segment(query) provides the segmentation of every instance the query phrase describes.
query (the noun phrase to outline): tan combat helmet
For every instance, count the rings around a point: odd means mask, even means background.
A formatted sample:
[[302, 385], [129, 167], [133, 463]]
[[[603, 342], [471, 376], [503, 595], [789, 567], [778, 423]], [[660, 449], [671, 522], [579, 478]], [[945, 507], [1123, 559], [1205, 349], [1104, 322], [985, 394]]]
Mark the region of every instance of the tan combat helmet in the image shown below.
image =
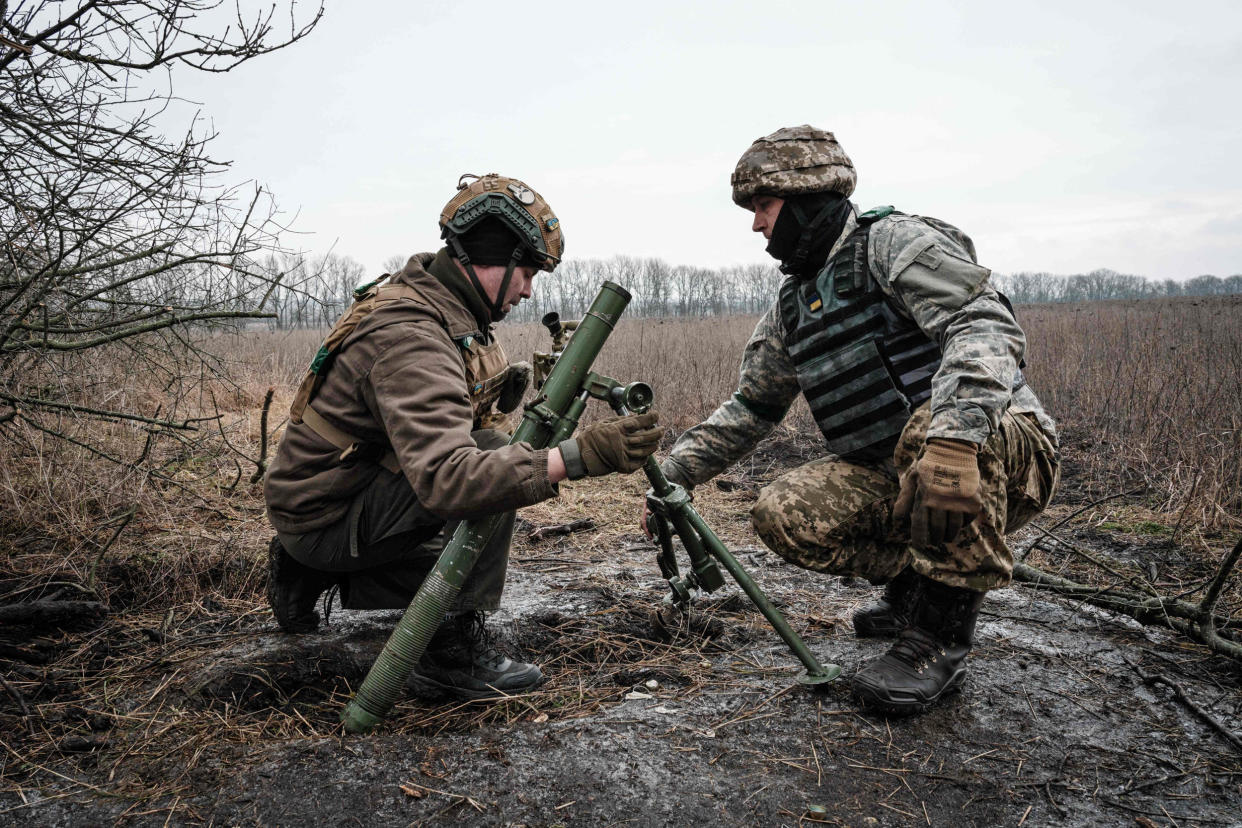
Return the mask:
[[739, 160], [731, 179], [733, 202], [746, 209], [753, 210], [751, 202], [756, 195], [770, 195], [784, 198], [795, 195], [824, 192], [835, 192], [848, 199], [856, 185], [856, 173], [852, 163], [831, 132], [804, 125], [784, 128], [754, 141]]
[[564, 240], [559, 221], [545, 200], [535, 191], [520, 180], [490, 173], [483, 176], [464, 174], [459, 178], [457, 194], [446, 204], [440, 215], [441, 236], [451, 243], [485, 218], [492, 217], [499, 219], [516, 237], [518, 241], [538, 263], [541, 269], [551, 273], [559, 263], [564, 251]]

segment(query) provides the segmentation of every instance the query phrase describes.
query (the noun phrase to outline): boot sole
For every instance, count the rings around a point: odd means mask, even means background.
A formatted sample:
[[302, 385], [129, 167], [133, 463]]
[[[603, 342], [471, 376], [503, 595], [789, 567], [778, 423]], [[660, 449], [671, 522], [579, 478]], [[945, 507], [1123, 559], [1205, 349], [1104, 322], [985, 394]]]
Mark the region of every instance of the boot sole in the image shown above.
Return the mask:
[[868, 688], [852, 687], [852, 695], [867, 709], [890, 715], [903, 716], [919, 714], [924, 712], [947, 696], [960, 691], [966, 677], [966, 668], [962, 666], [936, 695], [926, 700], [897, 701], [876, 695]]

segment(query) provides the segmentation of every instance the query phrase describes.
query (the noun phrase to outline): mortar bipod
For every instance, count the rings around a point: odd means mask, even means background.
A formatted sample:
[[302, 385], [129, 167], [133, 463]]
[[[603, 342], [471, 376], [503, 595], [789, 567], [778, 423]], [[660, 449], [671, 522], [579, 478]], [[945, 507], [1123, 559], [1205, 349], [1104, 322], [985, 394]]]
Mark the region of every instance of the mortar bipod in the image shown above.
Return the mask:
[[[685, 488], [667, 480], [654, 456], [646, 459], [643, 469], [652, 487], [646, 492], [646, 503], [651, 512], [649, 524], [658, 543], [657, 561], [662, 575], [669, 583], [671, 594], [665, 601], [666, 606], [687, 609], [695, 590], [711, 593], [724, 585], [724, 579], [716, 562], [723, 565], [806, 669], [796, 680], [803, 685], [820, 685], [836, 679], [842, 672], [836, 664], [822, 664], [718, 537], [695, 510]], [[620, 392], [619, 386], [607, 397], [615, 412], [622, 415], [650, 410], [652, 397], [649, 387], [642, 396], [628, 393], [637, 383]], [[675, 554], [674, 535], [680, 538], [691, 563], [691, 572], [681, 576]], [[638, 406], [625, 404], [633, 397], [643, 397]]]

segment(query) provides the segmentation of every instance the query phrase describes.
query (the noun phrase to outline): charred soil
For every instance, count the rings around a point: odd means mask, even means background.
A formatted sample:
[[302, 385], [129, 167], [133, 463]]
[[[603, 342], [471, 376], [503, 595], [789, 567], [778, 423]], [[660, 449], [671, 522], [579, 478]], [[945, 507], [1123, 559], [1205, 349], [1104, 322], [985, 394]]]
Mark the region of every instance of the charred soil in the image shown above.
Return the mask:
[[[642, 486], [638, 480], [566, 485], [559, 499], [524, 511], [518, 532], [592, 516], [595, 528], [514, 546], [504, 609], [490, 620], [492, 632], [511, 655], [540, 663], [548, 680], [534, 692], [500, 701], [466, 703], [408, 696], [372, 736], [345, 736], [337, 723], [342, 707], [382, 646], [398, 614], [333, 611], [318, 635], [283, 636], [257, 599], [220, 597], [162, 608], [63, 618], [0, 627], [1, 693], [0, 824], [435, 825], [873, 825], [1042, 824], [1235, 825], [1242, 821], [1242, 752], [1228, 734], [1242, 733], [1242, 669], [1173, 632], [1019, 585], [988, 595], [964, 691], [921, 717], [888, 719], [861, 713], [849, 694], [849, 676], [886, 645], [854, 638], [848, 617], [876, 594], [873, 586], [796, 570], [757, 544], [745, 517], [757, 487], [804, 459], [800, 445], [763, 446], [750, 464], [698, 493], [700, 509], [822, 660], [843, 666], [843, 678], [815, 692], [797, 684], [798, 662], [735, 585], [703, 598], [675, 625], [653, 626], [652, 613], [666, 594], [648, 543], [633, 530]], [[1173, 535], [1155, 530], [1133, 505], [1059, 528], [1061, 538], [1134, 571], [1168, 579], [1201, 577]], [[1057, 507], [1041, 522], [1051, 525], [1099, 497], [1078, 489], [1071, 469]], [[229, 579], [245, 584], [261, 555], [256, 521], [254, 554]], [[1025, 531], [1011, 540], [1020, 554], [1032, 551], [1039, 535]], [[1056, 543], [1031, 555], [1056, 564]]]

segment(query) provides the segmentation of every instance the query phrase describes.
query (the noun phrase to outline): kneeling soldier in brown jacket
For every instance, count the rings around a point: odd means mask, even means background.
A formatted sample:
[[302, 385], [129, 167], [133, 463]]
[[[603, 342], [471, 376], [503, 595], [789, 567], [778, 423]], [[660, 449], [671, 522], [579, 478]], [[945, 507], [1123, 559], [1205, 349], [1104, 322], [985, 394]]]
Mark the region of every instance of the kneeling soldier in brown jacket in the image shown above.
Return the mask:
[[342, 605], [351, 609], [403, 608], [408, 604], [459, 521], [505, 512], [509, 518], [483, 551], [452, 612], [430, 644], [412, 679], [417, 686], [470, 698], [523, 691], [543, 679], [538, 666], [509, 660], [489, 643], [480, 614], [499, 608], [515, 510], [553, 496], [561, 479], [634, 471], [656, 448], [662, 433], [652, 413], [597, 423], [549, 451], [509, 442], [506, 414], [518, 406], [528, 381], [529, 366], [510, 366], [490, 327], [530, 293], [537, 272], [554, 270], [564, 250], [560, 222], [540, 195], [518, 180], [491, 175], [465, 176], [439, 218], [445, 248], [411, 257], [401, 272], [355, 291], [357, 301], [338, 322], [319, 351], [293, 405], [291, 419], [264, 485], [268, 514], [277, 534], [270, 545], [268, 598], [279, 627], [292, 634], [318, 629], [317, 599], [332, 586], [340, 585]]

